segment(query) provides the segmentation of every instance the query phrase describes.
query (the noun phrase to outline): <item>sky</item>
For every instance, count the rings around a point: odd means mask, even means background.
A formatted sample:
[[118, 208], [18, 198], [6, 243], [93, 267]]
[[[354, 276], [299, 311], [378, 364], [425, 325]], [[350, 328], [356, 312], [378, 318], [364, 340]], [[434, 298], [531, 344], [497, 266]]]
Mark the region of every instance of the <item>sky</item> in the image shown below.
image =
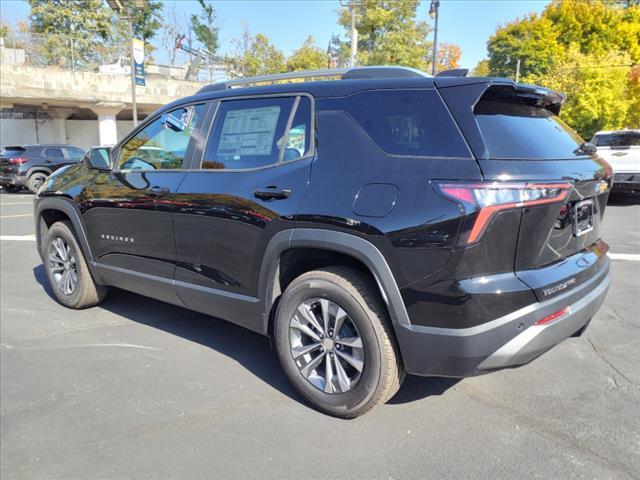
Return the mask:
[[[262, 33], [269, 37], [276, 47], [289, 54], [301, 45], [310, 34], [319, 46], [325, 50], [332, 35], [345, 33], [337, 23], [337, 11], [340, 7], [339, 0], [212, 0], [219, 19], [221, 47], [220, 53], [233, 51], [232, 40], [239, 37], [242, 31], [242, 23], [245, 22], [251, 33]], [[486, 57], [486, 42], [497, 26], [532, 12], [541, 12], [549, 0], [440, 0], [439, 41], [458, 44], [462, 48], [461, 68], [473, 68], [478, 61]], [[25, 0], [0, 0], [1, 21], [13, 24], [29, 15], [29, 6]], [[194, 0], [165, 0], [165, 22], [174, 5], [176, 12], [186, 21], [190, 14], [199, 12], [199, 4]], [[424, 0], [418, 8], [418, 18], [433, 23], [428, 14], [430, 1]]]

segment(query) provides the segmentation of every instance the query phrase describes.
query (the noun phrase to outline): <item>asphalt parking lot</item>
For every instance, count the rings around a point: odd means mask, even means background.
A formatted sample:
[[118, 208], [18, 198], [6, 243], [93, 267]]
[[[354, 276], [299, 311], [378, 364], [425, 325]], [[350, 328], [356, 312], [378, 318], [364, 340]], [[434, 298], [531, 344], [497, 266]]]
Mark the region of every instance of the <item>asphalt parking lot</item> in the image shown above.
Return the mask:
[[122, 291], [113, 291], [101, 307], [83, 311], [66, 310], [52, 299], [33, 238], [31, 194], [0, 194], [1, 316], [1, 423], [0, 477], [4, 480], [16, 478], [339, 478], [475, 478], [640, 478], [640, 203], [617, 198], [606, 212], [603, 237], [610, 245], [614, 278], [608, 298], [584, 337], [570, 339], [527, 366], [460, 381], [409, 377], [394, 399], [361, 418], [350, 421], [334, 419], [308, 408], [287, 384], [267, 339], [222, 321]]

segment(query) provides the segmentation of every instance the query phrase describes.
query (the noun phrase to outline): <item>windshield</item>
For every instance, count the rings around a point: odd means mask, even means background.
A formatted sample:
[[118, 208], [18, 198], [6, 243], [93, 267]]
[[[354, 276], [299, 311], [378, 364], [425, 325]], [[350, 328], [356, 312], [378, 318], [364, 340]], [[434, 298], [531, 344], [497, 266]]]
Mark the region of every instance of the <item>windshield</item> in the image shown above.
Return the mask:
[[623, 132], [604, 134], [598, 134], [594, 136], [594, 140], [592, 141], [596, 146], [615, 147], [640, 146], [640, 131], [637, 132], [634, 131], [630, 132]]
[[489, 157], [493, 159], [566, 159], [576, 157], [576, 151], [583, 141], [579, 136], [558, 117], [548, 110], [544, 108], [524, 104], [485, 100], [478, 103], [474, 111], [476, 119], [482, 133]]

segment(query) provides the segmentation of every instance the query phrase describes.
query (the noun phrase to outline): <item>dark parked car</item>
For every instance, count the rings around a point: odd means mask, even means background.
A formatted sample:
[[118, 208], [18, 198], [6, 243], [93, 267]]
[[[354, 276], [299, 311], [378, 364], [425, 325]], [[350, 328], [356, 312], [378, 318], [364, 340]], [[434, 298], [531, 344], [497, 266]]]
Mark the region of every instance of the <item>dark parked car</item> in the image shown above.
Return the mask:
[[7, 192], [17, 192], [24, 187], [35, 193], [51, 173], [64, 166], [79, 163], [85, 152], [81, 149], [73, 146], [61, 144], [39, 144], [37, 145], [27, 145], [5, 146], [0, 151], [0, 183]]
[[291, 78], [285, 75], [215, 84], [157, 111], [110, 150], [110, 164], [105, 164], [106, 152], [50, 177], [35, 199], [37, 242], [56, 299], [72, 309], [99, 305], [112, 285], [224, 319], [271, 337], [285, 374], [297, 390], [317, 409], [342, 417], [355, 417], [394, 396], [406, 374], [464, 377], [525, 364], [568, 337], [581, 334], [602, 303], [610, 284], [608, 249], [599, 234], [611, 182], [611, 167], [557, 117], [564, 97], [549, 90], [496, 78], [466, 78], [453, 72], [434, 78], [410, 69], [379, 67], [342, 70], [340, 80], [233, 88], [245, 84]]

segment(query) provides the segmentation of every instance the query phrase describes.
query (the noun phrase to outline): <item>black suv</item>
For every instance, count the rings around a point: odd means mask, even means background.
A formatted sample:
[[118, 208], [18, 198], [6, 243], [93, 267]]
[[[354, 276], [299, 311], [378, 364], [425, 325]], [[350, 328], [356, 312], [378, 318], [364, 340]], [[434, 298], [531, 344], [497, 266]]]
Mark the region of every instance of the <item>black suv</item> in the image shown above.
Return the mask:
[[608, 247], [598, 236], [611, 182], [611, 167], [557, 117], [563, 98], [552, 91], [497, 78], [433, 77], [403, 68], [374, 67], [328, 72], [340, 80], [245, 86], [290, 78], [285, 75], [216, 84], [158, 110], [110, 150], [110, 158], [96, 150], [83, 163], [51, 176], [35, 200], [38, 247], [53, 291], [61, 303], [74, 309], [98, 305], [111, 285], [225, 319], [272, 338], [284, 372], [296, 389], [314, 406], [333, 415], [353, 418], [394, 396], [406, 374], [463, 377], [527, 363], [566, 338], [581, 334], [605, 298], [610, 282]]
[[35, 194], [40, 187], [51, 173], [64, 166], [81, 162], [84, 154], [83, 150], [73, 146], [61, 144], [40, 144], [36, 145], [20, 145], [3, 147], [0, 151], [0, 183], [7, 192], [17, 192], [23, 188], [27, 188]]

